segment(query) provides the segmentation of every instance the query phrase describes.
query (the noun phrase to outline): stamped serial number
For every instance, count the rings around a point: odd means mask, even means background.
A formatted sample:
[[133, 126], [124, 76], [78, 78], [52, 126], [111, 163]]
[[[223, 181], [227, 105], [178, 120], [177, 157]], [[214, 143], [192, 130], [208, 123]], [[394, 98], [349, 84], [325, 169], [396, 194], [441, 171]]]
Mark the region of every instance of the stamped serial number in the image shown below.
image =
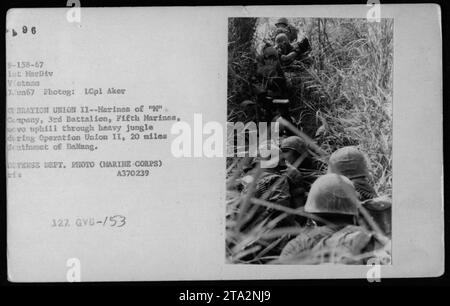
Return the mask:
[[59, 228], [60, 227], [92, 227], [96, 226], [111, 227], [122, 227], [126, 225], [126, 217], [122, 215], [113, 215], [111, 216], [106, 216], [102, 218], [86, 217], [82, 217], [73, 219], [65, 218], [55, 218], [51, 220], [51, 227]]
[[120, 170], [117, 172], [117, 176], [148, 176], [150, 172], [149, 170]]

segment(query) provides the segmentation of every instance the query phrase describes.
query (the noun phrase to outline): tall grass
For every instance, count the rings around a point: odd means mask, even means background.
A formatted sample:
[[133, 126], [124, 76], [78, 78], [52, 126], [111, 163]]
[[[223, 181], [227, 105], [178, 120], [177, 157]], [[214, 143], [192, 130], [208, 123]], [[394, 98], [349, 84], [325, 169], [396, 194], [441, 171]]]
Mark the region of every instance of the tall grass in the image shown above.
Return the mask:
[[393, 83], [392, 78], [393, 56], [393, 19], [384, 19], [379, 23], [369, 23], [365, 20], [347, 19], [318, 19], [303, 21], [307, 26], [308, 33], [313, 45], [312, 55], [314, 59], [313, 66], [303, 81], [305, 85], [313, 89], [311, 96], [314, 100], [305, 99], [311, 109], [316, 112], [316, 119], [323, 128], [317, 140], [320, 146], [329, 153], [341, 147], [348, 145], [356, 145], [363, 151], [367, 153], [370, 159], [375, 188], [378, 193], [391, 195], [392, 191], [392, 93]]
[[[312, 63], [310, 67], [287, 73], [293, 87], [297, 89], [291, 109], [291, 113], [297, 123], [299, 129], [314, 139], [319, 147], [328, 155], [343, 146], [354, 145], [366, 152], [370, 160], [373, 183], [376, 191], [382, 195], [392, 196], [392, 99], [393, 79], [392, 75], [393, 59], [393, 19], [383, 19], [378, 23], [369, 23], [363, 19], [337, 19], [300, 18], [291, 20], [309, 38], [312, 48], [311, 54]], [[255, 71], [254, 54], [271, 30], [273, 20], [268, 18], [247, 18], [247, 21], [230, 19], [228, 81], [228, 121], [250, 121], [255, 119], [254, 114], [238, 105], [245, 99], [254, 99], [248, 88], [247, 80]], [[227, 205], [227, 257], [230, 262], [248, 262], [248, 254], [254, 254], [251, 261], [260, 263], [265, 254], [263, 246], [257, 244], [258, 239], [273, 232], [273, 225], [262, 224], [253, 231], [245, 234], [236, 230], [235, 223], [242, 204], [242, 196], [239, 191], [229, 190]], [[228, 159], [229, 177], [234, 181], [242, 175], [242, 162], [235, 159]], [[311, 169], [317, 175], [324, 174], [325, 168]]]

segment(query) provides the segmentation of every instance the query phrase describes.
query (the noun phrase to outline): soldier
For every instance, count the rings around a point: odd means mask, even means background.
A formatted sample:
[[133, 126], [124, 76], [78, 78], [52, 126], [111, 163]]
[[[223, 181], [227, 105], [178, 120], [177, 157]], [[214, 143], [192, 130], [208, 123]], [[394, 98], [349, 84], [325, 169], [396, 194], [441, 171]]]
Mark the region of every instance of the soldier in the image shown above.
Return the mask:
[[309, 188], [316, 178], [316, 175], [311, 173], [315, 170], [321, 168], [321, 162], [318, 160], [313, 158], [309, 153], [307, 144], [299, 136], [290, 136], [284, 139], [281, 144], [282, 155], [285, 160], [287, 165], [294, 166], [299, 172], [302, 178], [303, 183], [305, 188], [309, 190]]
[[291, 136], [282, 140], [280, 148], [281, 148], [281, 157], [285, 160], [286, 166], [285, 170], [282, 172], [287, 176], [289, 184], [292, 202], [292, 207], [296, 208], [304, 206], [306, 199], [306, 188], [304, 179], [301, 174], [297, 167], [300, 165], [300, 159], [303, 155], [307, 153], [307, 148], [305, 144], [300, 137], [296, 136]]
[[[267, 168], [261, 168], [262, 172], [257, 179], [253, 197], [283, 207], [290, 207], [292, 203], [288, 179], [282, 172], [285, 167], [285, 162], [279, 150], [277, 155], [273, 156], [270, 160], [266, 158], [267, 165], [271, 164], [275, 167]], [[241, 232], [249, 232], [262, 224], [267, 225], [271, 222], [277, 222], [271, 225], [272, 228], [290, 227], [296, 225], [293, 216], [288, 216], [279, 211], [279, 210], [258, 205], [254, 205], [245, 212], [243, 225], [241, 227]], [[264, 252], [264, 256], [278, 256], [286, 242], [293, 237], [284, 234], [283, 236], [274, 238], [261, 238], [255, 241], [255, 245], [261, 247], [258, 252], [250, 254], [245, 258], [252, 259], [260, 252]], [[252, 182], [255, 174], [259, 171], [257, 166], [256, 169], [251, 170], [247, 176], [243, 178], [248, 184]], [[260, 153], [262, 149], [273, 151], [279, 149], [274, 143], [269, 143], [270, 148], [266, 148], [267, 144], [263, 143], [260, 147]], [[244, 193], [249, 193], [248, 185], [244, 189]], [[261, 263], [265, 261], [260, 259]], [[264, 159], [262, 156], [258, 158]]]
[[304, 211], [314, 215], [318, 220], [311, 220], [310, 224], [295, 238], [290, 241], [282, 250], [279, 261], [281, 263], [293, 263], [297, 262], [308, 263], [322, 263], [326, 262], [352, 264], [365, 264], [369, 258], [377, 258], [380, 264], [390, 262], [390, 240], [379, 233], [372, 232], [363, 227], [358, 226], [356, 222], [360, 203], [353, 185], [349, 179], [341, 175], [335, 174], [327, 174], [318, 178], [312, 186], [306, 203]]
[[368, 162], [368, 159], [365, 154], [353, 146], [348, 146], [336, 150], [330, 157], [328, 164], [328, 173], [335, 173], [343, 175], [352, 180], [361, 201], [378, 197], [376, 192], [369, 182], [370, 178]]
[[[363, 207], [367, 209], [373, 219], [380, 227], [383, 232], [389, 236], [391, 233], [391, 200], [386, 197], [379, 197], [375, 190], [370, 183], [370, 176], [367, 156], [362, 152], [353, 146], [349, 146], [336, 150], [330, 157], [328, 165], [328, 173], [335, 173], [343, 175], [350, 179], [354, 185], [359, 196], [359, 200], [363, 202]], [[363, 219], [360, 223], [365, 223]]]
[[[261, 172], [258, 178], [257, 178], [255, 190], [253, 197], [267, 201], [282, 206], [287, 207], [291, 207], [291, 195], [289, 189], [289, 185], [288, 178], [282, 173], [286, 166], [285, 161], [282, 157], [280, 149], [273, 142], [261, 144], [259, 148], [260, 155], [258, 160], [265, 159], [265, 167], [261, 168]], [[256, 223], [265, 219], [266, 218], [272, 219], [280, 214], [278, 211], [271, 209], [267, 209], [259, 205], [252, 217], [251, 223]], [[251, 182], [258, 169], [261, 165], [260, 161], [255, 161], [255, 168], [248, 172], [248, 174], [244, 179], [246, 182]], [[261, 156], [262, 150], [269, 152], [272, 154], [271, 158]], [[248, 192], [246, 187], [244, 192]]]
[[275, 24], [276, 28], [275, 33], [275, 35], [284, 30], [285, 31], [288, 33], [289, 42], [293, 42], [296, 40], [297, 40], [298, 33], [298, 29], [296, 28], [288, 22], [287, 18], [281, 17], [283, 18], [279, 18]]
[[[258, 58], [258, 65], [256, 74], [256, 78], [254, 78], [252, 88], [257, 97], [258, 111], [258, 117], [264, 117], [264, 121], [269, 122], [274, 119], [277, 109], [273, 102], [273, 99], [286, 99], [289, 95], [287, 83], [284, 73], [281, 68], [277, 50], [271, 46], [267, 46], [262, 50], [262, 54]], [[286, 116], [288, 107], [284, 106], [278, 108], [282, 116]]]
[[292, 166], [297, 163], [298, 159], [307, 151], [307, 146], [299, 136], [289, 136], [282, 140], [280, 148], [281, 148], [282, 154], [284, 158], [287, 161], [285, 162], [291, 166]]
[[287, 87], [286, 80], [279, 61], [279, 56], [278, 51], [273, 47], [269, 46], [262, 49], [262, 57], [260, 55], [257, 70], [257, 77], [262, 85], [261, 91], [265, 91], [269, 95], [272, 97], [279, 98], [283, 97], [283, 93], [286, 91]]
[[291, 44], [288, 37], [288, 33], [284, 32], [281, 32], [276, 35], [275, 40], [275, 45], [280, 57], [280, 61], [282, 66], [287, 66], [291, 65], [295, 61], [301, 61], [306, 60], [308, 55], [311, 48], [309, 41], [306, 37], [302, 37], [302, 39]]

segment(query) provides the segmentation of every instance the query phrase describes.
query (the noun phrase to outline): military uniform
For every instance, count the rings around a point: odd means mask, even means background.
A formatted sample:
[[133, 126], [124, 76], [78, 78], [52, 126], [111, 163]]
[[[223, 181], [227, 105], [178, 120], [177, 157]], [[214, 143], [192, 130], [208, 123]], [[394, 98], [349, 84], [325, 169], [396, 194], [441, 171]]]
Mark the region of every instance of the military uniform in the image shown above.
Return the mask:
[[276, 24], [276, 28], [273, 34], [271, 35], [274, 39], [279, 32], [280, 34], [280, 31], [284, 31], [287, 32], [289, 40], [291, 43], [297, 40], [298, 33], [298, 29], [294, 26], [288, 22], [289, 21], [285, 18], [279, 18]]
[[289, 186], [287, 177], [283, 177], [281, 170], [276, 168], [274, 169], [266, 169], [260, 176], [256, 185], [255, 198], [260, 198], [264, 197], [265, 200], [271, 202], [285, 206], [290, 207], [290, 199]]
[[291, 199], [292, 204], [291, 205], [292, 208], [298, 208], [304, 206], [306, 198], [305, 193], [305, 189], [303, 177], [299, 170], [291, 165], [287, 165], [282, 173], [287, 177], [290, 189]]
[[[330, 157], [328, 165], [328, 173], [337, 173], [348, 177], [352, 182], [357, 192], [358, 192], [359, 200], [363, 202], [363, 207], [368, 211], [372, 218], [380, 227], [384, 234], [389, 235], [391, 234], [391, 201], [386, 198], [379, 198], [378, 195], [370, 183], [370, 178], [368, 160], [366, 155], [353, 146], [349, 146], [336, 150]], [[360, 217], [360, 223], [368, 227], [367, 221]]]
[[280, 98], [284, 97], [284, 94], [287, 88], [286, 80], [283, 72], [279, 64], [276, 65], [266, 64], [258, 67], [257, 70], [257, 80], [261, 86], [262, 92], [269, 94], [269, 96], [276, 98]]
[[359, 194], [359, 199], [363, 201], [374, 198], [378, 196], [376, 192], [369, 182], [370, 175], [369, 173], [368, 158], [354, 146], [348, 146], [336, 150], [330, 157], [328, 165], [328, 172], [340, 174], [345, 176], [352, 180], [356, 190]]
[[262, 51], [262, 54], [258, 56], [256, 75], [256, 80], [261, 86], [261, 90], [267, 93], [271, 93], [269, 95], [276, 98], [281, 98], [286, 90], [287, 88], [286, 79], [282, 70], [279, 60], [279, 56], [278, 52], [275, 48], [270, 46], [266, 46]]
[[[366, 264], [369, 259], [376, 258], [380, 264], [390, 264], [390, 249], [384, 248], [383, 241], [378, 239], [378, 236], [361, 226], [349, 225], [345, 226], [314, 226], [305, 228], [297, 237], [287, 243], [281, 252], [280, 259], [283, 261], [294, 261], [298, 259], [308, 260], [310, 264], [330, 263], [351, 264]], [[362, 257], [359, 255], [367, 253], [367, 256]], [[376, 254], [371, 254], [374, 250]]]
[[288, 181], [290, 186], [290, 190], [292, 201], [292, 208], [298, 208], [304, 206], [306, 201], [306, 185], [303, 176], [299, 170], [295, 167], [293, 165], [296, 161], [302, 154], [306, 152], [307, 148], [301, 138], [297, 136], [289, 136], [283, 140], [280, 147], [282, 151], [285, 154], [290, 151], [292, 155], [288, 155], [289, 160], [286, 161], [287, 165], [283, 173], [288, 177]]
[[[384, 197], [373, 198], [362, 203], [362, 205], [369, 213], [372, 219], [380, 228], [386, 236], [391, 237], [392, 202], [390, 198]], [[361, 219], [359, 224], [364, 224], [367, 222], [363, 219]], [[366, 224], [367, 228], [370, 225]]]
[[[306, 61], [306, 60], [311, 49], [310, 43], [306, 36], [302, 35], [297, 41], [293, 42], [289, 42], [288, 32], [284, 30], [280, 30], [275, 39], [276, 47], [280, 57], [280, 61], [282, 66], [288, 66], [297, 61]], [[295, 51], [295, 57], [288, 59], [284, 57], [290, 54]]]
[[[282, 172], [285, 166], [280, 164], [272, 168], [265, 168], [259, 176], [257, 180], [253, 197], [259, 199], [267, 201], [271, 203], [290, 208], [292, 204], [288, 178]], [[247, 222], [245, 228], [250, 228], [259, 223], [265, 220], [272, 220], [280, 215], [280, 211], [275, 209], [267, 208], [263, 206], [255, 206], [255, 209], [251, 217]], [[293, 225], [293, 218], [288, 217], [277, 225], [277, 227]], [[257, 168], [256, 168], [248, 172], [250, 176], [254, 174]], [[247, 186], [244, 189], [244, 193], [248, 192]]]
[[[280, 259], [282, 263], [304, 262], [309, 263], [330, 263], [363, 264], [370, 258], [377, 257], [381, 263], [390, 263], [390, 249], [384, 249], [387, 244], [388, 239], [372, 232], [363, 227], [345, 222], [334, 224], [326, 224], [319, 226], [313, 221], [310, 226], [305, 227], [299, 235], [288, 243], [281, 252]], [[344, 176], [332, 173], [318, 178], [312, 186], [305, 207], [305, 211], [320, 216], [334, 215], [347, 220], [353, 216], [354, 220], [358, 214], [358, 207], [359, 203], [356, 192], [350, 180]], [[372, 251], [378, 251], [377, 255], [373, 255]]]
[[[255, 190], [254, 197], [260, 199], [267, 201], [271, 203], [285, 207], [290, 207], [292, 202], [289, 187], [288, 178], [281, 173], [281, 167], [265, 169], [258, 179]], [[278, 210], [256, 205], [251, 213], [251, 218], [241, 227], [241, 231], [247, 232], [253, 229], [263, 222], [267, 223], [280, 216], [281, 212]], [[254, 253], [250, 254], [244, 258], [249, 260], [254, 258], [257, 254], [263, 250], [267, 250], [263, 257], [272, 256], [278, 256], [280, 253], [282, 248], [291, 237], [287, 235], [277, 238], [261, 238], [254, 242], [254, 246], [260, 246], [260, 249]], [[276, 224], [274, 228], [288, 227], [296, 225], [293, 216], [287, 216]], [[258, 263], [264, 263], [268, 260], [261, 259]]]
[[260, 118], [267, 122], [272, 121], [275, 117], [277, 111], [279, 111], [281, 116], [285, 117], [288, 112], [288, 105], [282, 105], [277, 107], [273, 102], [273, 99], [288, 99], [290, 93], [285, 76], [280, 64], [278, 53], [274, 47], [266, 46], [263, 50], [261, 55], [258, 58], [256, 76], [253, 80], [253, 89], [257, 96], [258, 112]]

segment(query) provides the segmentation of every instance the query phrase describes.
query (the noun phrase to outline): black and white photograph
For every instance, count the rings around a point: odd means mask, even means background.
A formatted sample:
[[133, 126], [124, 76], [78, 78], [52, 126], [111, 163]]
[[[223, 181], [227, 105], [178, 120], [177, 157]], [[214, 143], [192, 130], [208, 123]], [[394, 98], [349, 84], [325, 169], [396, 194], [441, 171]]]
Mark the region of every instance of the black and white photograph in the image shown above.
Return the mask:
[[234, 124], [228, 134], [228, 145], [234, 149], [234, 156], [227, 158], [226, 243], [226, 262], [233, 264], [297, 264], [301, 265], [333, 263], [362, 265], [372, 262], [391, 264], [392, 159], [394, 27], [394, 19], [384, 18], [379, 20], [334, 18], [228, 18], [228, 70], [227, 111], [228, 121]]
[[[443, 76], [441, 9], [435, 4], [408, 5], [376, 3], [352, 5], [257, 5], [105, 7], [82, 2], [54, 8], [14, 7], [5, 12], [5, 177], [7, 182], [5, 190], [5, 277], [9, 283], [186, 282], [230, 282], [218, 290], [177, 289], [172, 297], [179, 301], [213, 302], [250, 300], [262, 303], [276, 296], [274, 289], [262, 285], [266, 281], [292, 281], [357, 280], [365, 284], [400, 278], [437, 278], [445, 272], [442, 130]], [[264, 281], [248, 290], [231, 284], [236, 281]]]

